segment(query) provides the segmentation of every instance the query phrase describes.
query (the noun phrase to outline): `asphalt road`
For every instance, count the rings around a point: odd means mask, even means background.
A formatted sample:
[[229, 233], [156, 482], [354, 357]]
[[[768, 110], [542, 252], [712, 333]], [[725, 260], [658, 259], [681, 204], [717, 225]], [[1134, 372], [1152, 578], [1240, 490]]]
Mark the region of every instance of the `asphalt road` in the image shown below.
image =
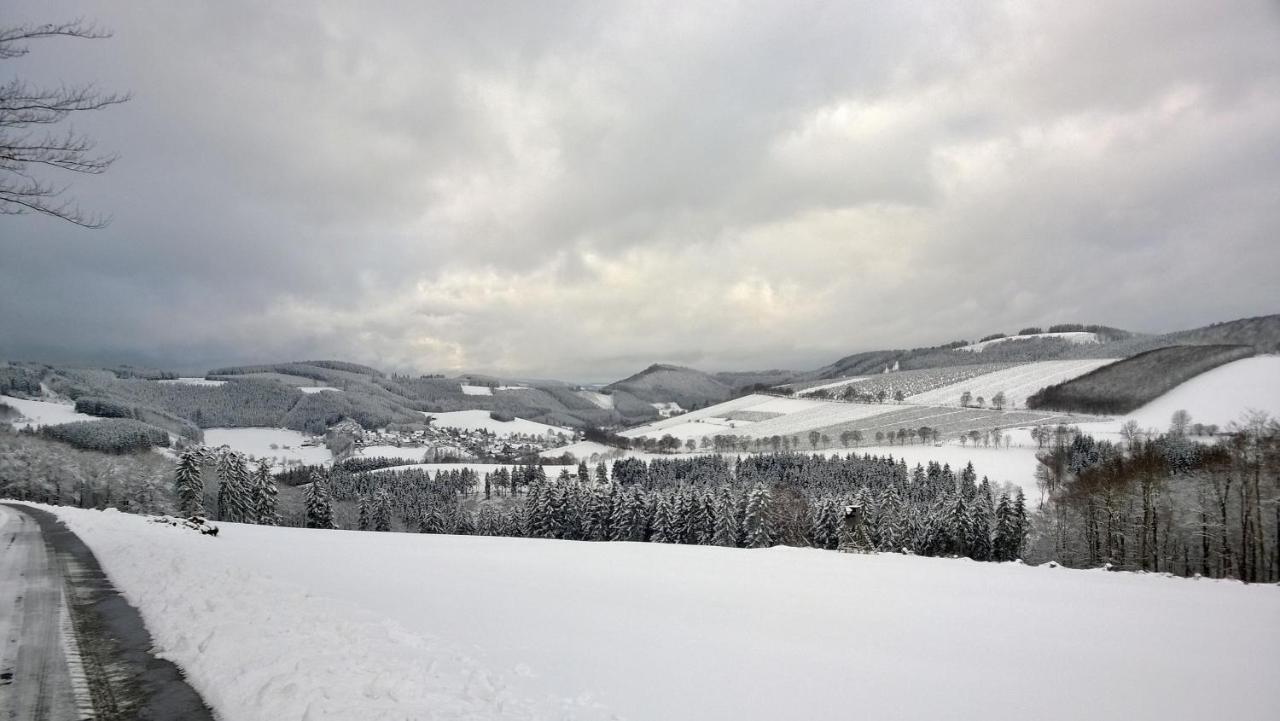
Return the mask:
[[16, 504], [0, 504], [0, 721], [113, 721], [117, 719], [212, 721], [213, 716], [173, 663], [155, 658], [150, 652], [151, 640], [138, 613], [113, 588], [86, 545], [48, 512]]

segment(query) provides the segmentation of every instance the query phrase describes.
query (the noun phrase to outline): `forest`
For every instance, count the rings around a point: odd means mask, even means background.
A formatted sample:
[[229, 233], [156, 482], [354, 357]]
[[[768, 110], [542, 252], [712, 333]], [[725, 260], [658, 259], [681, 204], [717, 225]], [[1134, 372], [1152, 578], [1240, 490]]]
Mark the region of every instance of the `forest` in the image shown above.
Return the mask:
[[[719, 456], [645, 460], [632, 458], [615, 461], [611, 470], [602, 463], [591, 469], [584, 463], [549, 479], [543, 466], [523, 466], [482, 475], [466, 469], [431, 473], [416, 469], [370, 473], [309, 468], [303, 508], [294, 514], [281, 511], [281, 523], [318, 528], [350, 527], [365, 530], [512, 536], [571, 540], [657, 542], [750, 547], [782, 544], [833, 549], [894, 551], [933, 556], [959, 556], [982, 560], [1013, 560], [1020, 557], [1030, 528], [1021, 491], [996, 488], [987, 478], [977, 479], [971, 465], [957, 472], [935, 463], [910, 469], [902, 461], [866, 456], [825, 457], [780, 452], [731, 461]], [[336, 504], [355, 505], [355, 517], [341, 524]], [[852, 528], [842, 520], [852, 511], [859, 521]]]
[[1055, 434], [1048, 449], [1040, 453], [1037, 478], [1048, 499], [1034, 515], [1036, 532], [1031, 549], [1036, 558], [1053, 559], [1069, 566], [1164, 572], [1182, 576], [1228, 577], [1253, 582], [1280, 581], [1280, 549], [1276, 548], [1280, 525], [1280, 424], [1261, 413], [1248, 413], [1213, 444], [1191, 438], [1181, 426], [1153, 439], [1136, 434], [1119, 444], [1072, 432]]

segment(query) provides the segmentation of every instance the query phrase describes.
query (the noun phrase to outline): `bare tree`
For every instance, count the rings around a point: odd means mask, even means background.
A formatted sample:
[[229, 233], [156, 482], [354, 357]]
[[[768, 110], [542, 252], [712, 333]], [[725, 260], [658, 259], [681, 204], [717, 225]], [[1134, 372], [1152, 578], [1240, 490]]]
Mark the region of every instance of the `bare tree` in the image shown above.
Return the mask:
[[[41, 171], [47, 169], [86, 174], [102, 174], [116, 159], [115, 154], [98, 154], [92, 139], [71, 129], [61, 132], [51, 129], [76, 112], [97, 110], [128, 101], [129, 94], [105, 93], [93, 85], [62, 85], [56, 88], [36, 87], [19, 77], [0, 85], [0, 214], [13, 215], [35, 212], [59, 218], [87, 228], [102, 228], [109, 222], [109, 218], [83, 213], [74, 200], [62, 198], [68, 186], [54, 183], [41, 177]], [[54, 37], [101, 39], [111, 35], [82, 19], [66, 23], [0, 27], [0, 61], [27, 55], [29, 41]]]

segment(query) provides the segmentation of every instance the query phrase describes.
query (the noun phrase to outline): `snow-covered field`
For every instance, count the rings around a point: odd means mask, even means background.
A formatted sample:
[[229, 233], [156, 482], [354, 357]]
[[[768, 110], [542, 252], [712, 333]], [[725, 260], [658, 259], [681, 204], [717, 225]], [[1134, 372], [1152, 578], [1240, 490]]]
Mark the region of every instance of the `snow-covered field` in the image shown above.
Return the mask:
[[434, 418], [433, 425], [440, 428], [449, 427], [474, 431], [483, 429], [500, 436], [515, 434], [534, 435], [545, 435], [549, 433], [560, 433], [572, 435], [572, 430], [518, 418], [505, 422], [492, 419], [488, 410], [465, 410], [423, 414]]
[[332, 461], [332, 453], [324, 445], [308, 446], [301, 445], [308, 437], [297, 431], [284, 428], [210, 428], [204, 430], [204, 444], [215, 448], [224, 445], [258, 459], [271, 459], [277, 466], [290, 462], [299, 462], [307, 464], [326, 464]]
[[487, 396], [493, 395], [491, 386], [481, 386], [464, 384], [460, 384], [461, 392], [466, 395]]
[[159, 383], [200, 386], [219, 386], [223, 385], [228, 381], [222, 380], [213, 380], [197, 377], [182, 377], [175, 379], [168, 379], [156, 381]]
[[867, 379], [869, 376], [854, 376], [844, 378], [828, 383], [820, 385], [805, 387], [803, 390], [804, 393], [810, 393], [818, 391], [830, 391], [841, 388], [855, 382]]
[[96, 420], [94, 416], [75, 412], [73, 404], [56, 402], [21, 399], [5, 395], [0, 397], [0, 401], [16, 409], [26, 420], [14, 421], [12, 425], [16, 428], [36, 427], [88, 420]]
[[1267, 412], [1274, 418], [1280, 418], [1280, 355], [1264, 355], [1235, 361], [1206, 372], [1182, 384], [1126, 417], [1137, 421], [1141, 427], [1166, 430], [1175, 411], [1182, 409], [1189, 411], [1193, 422], [1218, 425], [1224, 430], [1231, 421], [1239, 421], [1242, 411], [1250, 408]]
[[828, 402], [806, 399], [784, 398], [757, 394], [753, 394], [680, 415], [672, 418], [666, 418], [638, 427], [622, 431], [620, 435], [630, 438], [647, 436], [656, 438], [668, 434], [681, 438], [698, 437], [728, 432], [742, 432], [727, 430], [733, 427], [744, 429], [752, 423], [744, 421], [734, 421], [726, 416], [738, 411], [774, 414], [789, 414], [836, 405]]
[[1016, 340], [1023, 340], [1033, 338], [1056, 338], [1078, 344], [1092, 344], [1101, 343], [1097, 333], [1089, 332], [1061, 332], [1057, 333], [1044, 333], [1021, 336], [1013, 336], [989, 340], [975, 343], [960, 347], [959, 350], [970, 351], [980, 351], [991, 345]]
[[317, 393], [325, 391], [342, 392], [341, 389], [328, 386], [302, 386], [297, 389], [306, 394]]
[[981, 396], [988, 401], [998, 392], [1004, 392], [1006, 399], [1006, 407], [1024, 408], [1027, 397], [1044, 387], [1075, 378], [1113, 362], [1117, 359], [1086, 359], [1088, 360], [1041, 361], [1022, 364], [1006, 369], [984, 374], [968, 380], [910, 396], [907, 400], [911, 404], [959, 406], [962, 393], [968, 391], [976, 398]]
[[1060, 719], [1271, 720], [1280, 708], [1280, 688], [1270, 677], [1280, 660], [1280, 587], [907, 556], [845, 554], [809, 549], [738, 550], [709, 547], [323, 531], [223, 524], [216, 539], [119, 513], [52, 508], [94, 550], [111, 579], [141, 612], [160, 654], [178, 663], [223, 719], [353, 721], [420, 719], [603, 719], [737, 721], [816, 718], [1051, 720]]

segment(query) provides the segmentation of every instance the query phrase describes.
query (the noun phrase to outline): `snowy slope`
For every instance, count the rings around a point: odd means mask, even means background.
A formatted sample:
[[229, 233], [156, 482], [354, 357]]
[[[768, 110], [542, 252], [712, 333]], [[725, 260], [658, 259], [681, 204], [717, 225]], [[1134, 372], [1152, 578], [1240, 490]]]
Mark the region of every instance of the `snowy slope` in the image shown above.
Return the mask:
[[239, 721], [412, 719], [607, 718], [715, 721], [840, 718], [899, 719], [1160, 719], [1275, 719], [1280, 690], [1268, 675], [1280, 662], [1280, 588], [1226, 582], [886, 555], [852, 555], [808, 549], [741, 550], [706, 547], [319, 531], [224, 524], [215, 539], [120, 514], [58, 508], [57, 512], [95, 551], [114, 583], [139, 607], [161, 653], [179, 664], [222, 717]]
[[1241, 412], [1251, 408], [1267, 412], [1274, 418], [1280, 418], [1280, 355], [1266, 355], [1239, 360], [1215, 368], [1182, 384], [1126, 417], [1137, 421], [1141, 427], [1165, 430], [1169, 425], [1172, 414], [1179, 409], [1186, 409], [1194, 422], [1217, 425], [1224, 429], [1230, 422], [1240, 420]]
[[13, 423], [14, 428], [36, 427], [88, 420], [96, 420], [95, 416], [75, 412], [74, 404], [22, 399], [5, 395], [0, 397], [0, 401], [16, 409], [27, 420], [17, 421]]
[[548, 433], [556, 433], [573, 434], [569, 429], [549, 425], [518, 418], [505, 422], [492, 419], [488, 410], [465, 410], [460, 411], [432, 413], [424, 414], [434, 418], [433, 425], [440, 428], [449, 427], [465, 430], [487, 430], [499, 436], [515, 434], [534, 435], [544, 435]]
[[971, 379], [908, 397], [908, 403], [926, 405], [959, 405], [961, 395], [968, 390], [975, 398], [981, 396], [988, 401], [998, 392], [1004, 392], [1008, 407], [1024, 408], [1027, 397], [1044, 387], [1081, 376], [1105, 365], [1113, 363], [1117, 359], [1087, 359], [1088, 360], [1041, 361], [1022, 364], [1006, 369], [984, 374]]
[[183, 377], [175, 379], [166, 379], [157, 381], [158, 383], [165, 384], [203, 386], [214, 387], [223, 385], [228, 381], [222, 380], [211, 380], [200, 377]]
[[480, 386], [464, 384], [460, 384], [460, 387], [463, 394], [468, 395], [472, 395], [489, 396], [493, 395], [491, 386]]

